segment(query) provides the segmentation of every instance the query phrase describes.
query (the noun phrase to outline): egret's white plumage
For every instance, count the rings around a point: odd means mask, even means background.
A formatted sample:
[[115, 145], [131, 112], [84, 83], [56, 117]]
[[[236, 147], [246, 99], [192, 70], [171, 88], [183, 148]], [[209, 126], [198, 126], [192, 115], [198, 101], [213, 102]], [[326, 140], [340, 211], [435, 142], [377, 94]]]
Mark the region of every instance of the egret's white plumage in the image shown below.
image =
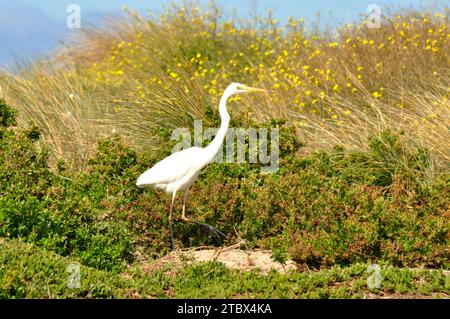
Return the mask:
[[141, 188], [148, 187], [153, 187], [164, 191], [168, 193], [172, 193], [179, 190], [185, 190], [189, 188], [195, 180], [201, 170], [207, 163], [203, 158], [205, 155], [205, 149], [194, 146], [171, 155], [162, 160], [140, 176], [137, 181], [137, 186]]
[[184, 195], [182, 217], [183, 221], [193, 222], [208, 227], [217, 235], [224, 235], [213, 227], [208, 225], [193, 221], [185, 217], [185, 205], [187, 196], [189, 189], [195, 181], [201, 170], [203, 168], [212, 161], [222, 146], [223, 141], [227, 132], [230, 118], [226, 108], [226, 104], [229, 97], [233, 95], [248, 92], [263, 92], [264, 90], [252, 88], [238, 83], [232, 83], [227, 88], [221, 98], [219, 105], [219, 111], [221, 118], [221, 126], [214, 139], [206, 148], [192, 147], [173, 154], [167, 157], [156, 164], [150, 169], [143, 173], [138, 179], [136, 185], [141, 188], [150, 187], [162, 190], [172, 195], [172, 200], [169, 217], [171, 231], [172, 247], [173, 249], [172, 210], [175, 196], [178, 191], [184, 191]]

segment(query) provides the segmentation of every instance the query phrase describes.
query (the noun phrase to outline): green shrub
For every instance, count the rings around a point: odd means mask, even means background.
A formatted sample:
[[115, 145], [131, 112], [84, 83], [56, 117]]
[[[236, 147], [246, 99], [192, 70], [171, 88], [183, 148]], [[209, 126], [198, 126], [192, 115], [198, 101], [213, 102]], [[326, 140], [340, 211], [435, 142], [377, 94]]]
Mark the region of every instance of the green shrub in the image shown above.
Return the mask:
[[334, 267], [320, 271], [292, 272], [285, 274], [273, 271], [263, 276], [255, 271], [244, 273], [226, 268], [223, 264], [215, 262], [207, 262], [191, 265], [178, 265], [168, 264], [159, 269], [147, 271], [142, 267], [131, 267], [121, 275], [80, 265], [80, 279], [78, 288], [68, 287], [68, 279], [73, 273], [68, 266], [77, 262], [70, 258], [62, 257], [30, 244], [26, 244], [18, 240], [10, 240], [0, 239], [0, 298], [364, 298], [369, 293], [397, 297], [403, 294], [419, 296], [440, 297], [447, 298], [450, 292], [449, 279], [442, 270], [401, 269], [381, 264], [381, 288], [370, 291], [367, 286], [368, 264], [355, 264], [350, 267]]
[[[302, 145], [289, 125], [278, 122], [265, 125], [280, 125], [280, 169], [276, 174], [264, 175], [260, 173], [261, 164], [210, 164], [202, 173], [190, 192], [187, 207], [187, 216], [216, 226], [228, 235], [232, 243], [236, 234], [245, 239], [248, 247], [271, 248], [277, 260], [283, 261], [290, 256], [297, 262], [317, 267], [379, 260], [405, 266], [449, 267], [449, 179], [447, 173], [430, 175], [428, 151], [404, 143], [403, 135], [385, 131], [371, 138], [368, 152], [345, 151], [341, 146], [330, 152], [317, 152], [304, 158], [295, 155]], [[116, 138], [99, 141], [97, 152], [88, 162], [82, 171], [65, 171], [63, 162], [59, 160], [56, 171], [48, 167], [48, 152], [39, 146], [38, 132], [34, 127], [26, 131], [4, 129], [0, 144], [0, 237], [20, 238], [62, 255], [76, 258], [85, 265], [101, 269], [118, 271], [135, 260], [136, 256], [155, 258], [169, 251], [168, 213], [170, 200], [163, 192], [138, 189], [135, 185], [136, 178], [163, 156], [163, 152], [142, 158], [131, 148]], [[175, 235], [178, 246], [219, 245], [224, 243], [196, 225], [176, 222]], [[182, 196], [179, 195], [174, 208], [175, 218], [180, 215]]]
[[17, 240], [8, 240], [0, 239], [0, 283], [0, 298], [107, 298], [116, 295], [119, 297], [124, 295], [125, 291], [124, 289], [125, 285], [117, 275], [94, 269], [80, 265], [80, 284], [79, 288], [69, 288], [67, 279], [71, 274], [67, 267], [71, 264], [77, 262], [69, 258], [64, 258], [53, 253], [38, 248], [31, 244], [25, 244]]
[[[65, 177], [57, 174], [48, 168], [48, 151], [37, 146], [38, 132], [35, 127], [25, 131], [16, 131], [6, 130], [0, 142], [0, 237], [20, 238], [28, 242], [32, 242], [65, 256], [72, 255], [85, 264], [103, 269], [120, 269], [130, 258], [132, 251], [131, 236], [122, 225], [122, 221], [111, 222], [107, 219], [109, 214], [99, 202], [112, 195], [107, 193], [113, 189], [105, 186], [107, 182], [116, 185], [115, 190], [120, 186], [123, 179], [114, 184], [110, 180], [129, 165], [128, 161], [132, 161], [132, 154], [129, 158], [113, 149], [116, 158], [105, 160], [99, 152], [98, 159], [94, 159], [93, 167], [98, 171], [91, 174], [84, 172]], [[119, 162], [111, 162], [118, 158]], [[100, 144], [100, 151], [104, 145]]]
[[16, 113], [13, 109], [9, 107], [3, 99], [0, 99], [0, 127], [1, 129], [6, 128], [12, 126], [16, 124]]

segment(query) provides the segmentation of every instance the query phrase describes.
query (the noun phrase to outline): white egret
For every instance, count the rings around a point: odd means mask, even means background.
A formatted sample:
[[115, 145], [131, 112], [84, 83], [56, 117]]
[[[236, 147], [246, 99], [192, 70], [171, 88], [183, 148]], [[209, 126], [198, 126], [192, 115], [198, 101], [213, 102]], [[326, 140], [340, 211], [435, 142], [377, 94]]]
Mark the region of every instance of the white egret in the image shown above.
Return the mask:
[[225, 238], [226, 236], [215, 228], [211, 226], [191, 219], [185, 216], [185, 209], [187, 196], [190, 188], [195, 181], [202, 169], [214, 159], [216, 155], [221, 149], [229, 125], [230, 117], [226, 108], [226, 104], [229, 97], [236, 94], [251, 92], [265, 92], [265, 90], [254, 88], [238, 83], [232, 83], [227, 87], [222, 96], [219, 105], [219, 111], [221, 119], [221, 126], [212, 142], [206, 148], [196, 147], [192, 147], [173, 154], [160, 161], [140, 176], [137, 181], [136, 185], [140, 188], [151, 187], [162, 190], [169, 194], [172, 194], [172, 200], [169, 215], [169, 220], [171, 236], [171, 247], [174, 248], [172, 211], [177, 191], [184, 191], [184, 196], [182, 210], [182, 221], [194, 223], [206, 227], [217, 236]]

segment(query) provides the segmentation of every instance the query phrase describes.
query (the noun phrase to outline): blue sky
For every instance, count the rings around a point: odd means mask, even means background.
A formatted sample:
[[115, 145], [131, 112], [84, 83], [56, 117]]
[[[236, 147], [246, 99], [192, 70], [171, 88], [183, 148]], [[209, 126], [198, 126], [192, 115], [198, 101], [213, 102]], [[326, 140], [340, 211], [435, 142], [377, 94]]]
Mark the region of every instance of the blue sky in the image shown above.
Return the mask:
[[[11, 63], [15, 58], [24, 59], [41, 56], [52, 49], [71, 32], [66, 26], [67, 8], [69, 4], [78, 4], [81, 9], [81, 19], [82, 27], [84, 22], [98, 23], [105, 14], [120, 12], [123, 5], [144, 12], [148, 7], [154, 11], [160, 10], [167, 1], [158, 0], [20, 0], [0, 0], [0, 67]], [[274, 14], [282, 22], [286, 21], [289, 16], [311, 20], [315, 18], [317, 12], [321, 12], [321, 20], [325, 23], [332, 25], [354, 21], [360, 14], [364, 14], [368, 5], [374, 3], [379, 5], [383, 8], [414, 7], [418, 9], [437, 3], [450, 5], [450, 0], [430, 1], [424, 0], [276, 0], [218, 0], [219, 4], [223, 4], [228, 9], [234, 8], [243, 15], [249, 14], [255, 2], [259, 11], [264, 11], [268, 8], [275, 8]]]

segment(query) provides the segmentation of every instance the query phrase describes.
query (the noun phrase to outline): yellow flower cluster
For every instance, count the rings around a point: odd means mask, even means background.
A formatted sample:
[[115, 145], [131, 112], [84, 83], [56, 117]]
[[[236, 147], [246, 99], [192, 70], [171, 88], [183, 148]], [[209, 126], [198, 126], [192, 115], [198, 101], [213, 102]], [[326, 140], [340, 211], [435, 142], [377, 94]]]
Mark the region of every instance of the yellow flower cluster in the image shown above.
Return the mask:
[[[93, 64], [88, 75], [98, 83], [111, 83], [119, 87], [126, 80], [128, 88], [134, 84], [134, 90], [128, 90], [129, 97], [144, 99], [153, 84], [170, 86], [174, 82], [180, 85], [186, 81], [197, 81], [212, 99], [218, 98], [226, 86], [233, 81], [264, 87], [270, 91], [272, 104], [282, 103], [297, 112], [311, 112], [333, 119], [343, 115], [351, 116], [351, 111], [338, 114], [324, 106], [324, 101], [335, 96], [350, 98], [357, 97], [364, 89], [375, 99], [387, 99], [385, 88], [394, 88], [399, 85], [438, 76], [450, 65], [450, 34], [448, 17], [442, 14], [407, 17], [397, 16], [387, 20], [381, 28], [373, 30], [368, 28], [365, 21], [357, 25], [345, 25], [339, 32], [339, 36], [323, 34], [307, 34], [304, 19], [292, 19], [282, 28], [277, 19], [272, 19], [270, 11], [267, 19], [256, 20], [240, 27], [237, 20], [222, 21], [212, 12], [203, 12], [200, 8], [172, 7], [160, 15], [157, 22], [151, 21], [135, 24], [125, 40], [114, 40], [108, 60]], [[155, 45], [156, 37], [165, 39]], [[411, 60], [416, 64], [412, 69]]]

